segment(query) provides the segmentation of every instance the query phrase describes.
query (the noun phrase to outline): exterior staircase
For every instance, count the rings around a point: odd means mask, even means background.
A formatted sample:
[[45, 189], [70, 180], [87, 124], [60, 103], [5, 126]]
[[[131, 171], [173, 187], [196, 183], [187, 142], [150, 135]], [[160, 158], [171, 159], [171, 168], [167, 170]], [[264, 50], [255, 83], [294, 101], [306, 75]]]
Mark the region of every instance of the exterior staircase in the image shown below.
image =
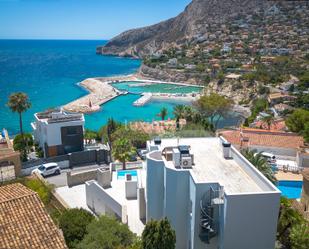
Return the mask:
[[224, 188], [220, 187], [216, 190], [211, 187], [205, 194], [201, 200], [200, 203], [200, 210], [201, 214], [200, 219], [200, 231], [199, 236], [202, 241], [208, 244], [210, 243], [210, 240], [218, 235], [219, 227], [218, 218], [218, 206], [224, 204], [223, 193], [223, 189]]

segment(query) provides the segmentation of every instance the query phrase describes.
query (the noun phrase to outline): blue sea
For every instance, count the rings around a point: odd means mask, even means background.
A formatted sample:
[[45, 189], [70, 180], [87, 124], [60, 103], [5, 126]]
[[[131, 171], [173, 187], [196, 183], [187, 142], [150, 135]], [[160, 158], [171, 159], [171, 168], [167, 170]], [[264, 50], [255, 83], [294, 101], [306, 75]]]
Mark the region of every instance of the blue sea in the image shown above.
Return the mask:
[[[77, 83], [89, 77], [110, 76], [125, 74], [130, 74], [136, 72], [141, 64], [140, 60], [107, 56], [96, 55], [96, 47], [105, 43], [104, 41], [52, 40], [0, 40], [0, 128], [8, 128], [9, 134], [13, 135], [19, 132], [19, 126], [18, 115], [11, 112], [6, 105], [9, 95], [14, 92], [21, 91], [28, 94], [32, 105], [31, 109], [23, 114], [24, 129], [29, 132], [32, 130], [30, 124], [33, 119], [33, 114], [47, 109], [53, 107], [57, 107], [67, 103], [88, 93], [77, 85]], [[143, 107], [135, 107], [131, 104], [140, 96], [128, 94], [115, 99], [102, 106], [102, 110], [97, 113], [86, 115], [86, 127], [90, 129], [97, 130], [106, 123], [107, 119], [111, 117], [122, 122], [127, 122], [135, 120], [140, 120], [151, 121], [159, 118], [157, 115], [163, 106], [167, 107], [169, 112], [169, 117], [172, 117], [172, 112], [173, 108], [177, 103], [168, 101], [162, 102], [155, 101], [150, 103]], [[236, 124], [236, 118], [232, 118], [221, 122], [221, 126]]]

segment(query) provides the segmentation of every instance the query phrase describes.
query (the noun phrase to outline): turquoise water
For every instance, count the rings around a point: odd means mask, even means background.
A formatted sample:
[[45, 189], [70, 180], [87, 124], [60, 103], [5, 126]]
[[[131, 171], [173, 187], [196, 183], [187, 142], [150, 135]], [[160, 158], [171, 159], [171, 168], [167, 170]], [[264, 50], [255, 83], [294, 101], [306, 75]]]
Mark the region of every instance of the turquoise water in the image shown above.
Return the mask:
[[279, 181], [278, 184], [278, 188], [282, 193], [282, 195], [290, 199], [297, 199], [301, 198], [302, 186], [303, 182], [301, 181]]
[[124, 90], [133, 93], [141, 93], [146, 92], [157, 93], [155, 92], [164, 93], [190, 93], [194, 92], [197, 93], [201, 91], [202, 89], [201, 87], [189, 86], [183, 86], [172, 84], [155, 84], [138, 86], [142, 83], [138, 82], [119, 82], [121, 83], [117, 83], [111, 84], [115, 87], [120, 90]]
[[[86, 94], [86, 91], [76, 85], [77, 83], [89, 77], [109, 76], [135, 73], [139, 67], [141, 62], [138, 60], [108, 56], [100, 56], [95, 54], [96, 46], [102, 45], [103, 41], [36, 40], [0, 40], [0, 128], [7, 128], [11, 135], [19, 132], [19, 128], [18, 115], [11, 112], [6, 105], [8, 97], [12, 92], [20, 91], [25, 92], [29, 95], [32, 105], [31, 109], [23, 114], [24, 129], [29, 132], [32, 130], [30, 124], [33, 119], [33, 114], [47, 109], [53, 107], [57, 107], [67, 103]], [[177, 104], [184, 104], [181, 102], [175, 102], [167, 101], [161, 102], [155, 101], [150, 103], [143, 107], [135, 107], [131, 104], [140, 96], [128, 94], [115, 99], [105, 104], [100, 112], [84, 116], [86, 119], [86, 128], [96, 130], [106, 123], [110, 117], [122, 122], [138, 120], [151, 121], [155, 119], [160, 119], [157, 115], [162, 107], [167, 107], [169, 113], [167, 117], [173, 117], [172, 113], [173, 107]], [[135, 87], [130, 87], [130, 90], [137, 92], [153, 91], [188, 92], [199, 90], [195, 87], [182, 87], [170, 85], [153, 85], [155, 86]], [[237, 124], [238, 117], [232, 117], [219, 123], [219, 127], [227, 126]], [[121, 83], [116, 87], [129, 87]]]
[[[28, 112], [24, 114], [24, 126], [27, 131], [31, 131], [30, 123], [33, 119], [34, 112], [42, 111], [50, 107], [56, 107], [62, 105], [86, 94], [86, 92], [75, 84], [88, 77], [116, 75], [134, 73], [140, 65], [140, 61], [138, 60], [96, 55], [96, 46], [102, 44], [102, 41], [89, 41], [35, 40], [0, 40], [0, 129], [5, 126], [11, 135], [18, 132], [19, 128], [17, 115], [12, 113], [5, 105], [5, 104], [10, 93], [18, 91], [26, 92], [29, 96], [32, 103], [32, 107]], [[86, 126], [90, 125], [86, 116]]]
[[118, 97], [108, 102], [101, 107], [101, 111], [96, 113], [91, 114], [86, 116], [87, 126], [89, 129], [96, 130], [101, 127], [102, 123], [106, 123], [109, 117], [112, 117], [116, 120], [123, 123], [133, 121], [145, 121], [152, 122], [150, 121], [161, 119], [157, 115], [162, 107], [166, 107], [168, 110], [168, 116], [172, 118], [173, 107], [179, 104], [184, 104], [184, 102], [178, 101], [165, 101], [163, 102], [153, 101], [142, 107], [137, 107], [133, 106], [133, 102], [141, 96], [132, 94], [126, 94]]
[[128, 174], [130, 174], [132, 176], [132, 180], [137, 180], [137, 171], [135, 170], [119, 170], [121, 171], [117, 171], [117, 179], [125, 180], [123, 179], [125, 179], [125, 175]]

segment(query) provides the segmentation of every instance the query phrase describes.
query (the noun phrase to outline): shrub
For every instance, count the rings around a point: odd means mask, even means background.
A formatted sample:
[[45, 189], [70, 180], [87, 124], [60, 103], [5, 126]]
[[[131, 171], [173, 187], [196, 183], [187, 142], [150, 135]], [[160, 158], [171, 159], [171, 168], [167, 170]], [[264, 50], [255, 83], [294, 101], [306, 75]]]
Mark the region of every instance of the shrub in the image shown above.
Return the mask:
[[98, 219], [94, 219], [87, 227], [87, 232], [83, 240], [78, 244], [76, 248], [81, 249], [107, 249], [122, 248], [126, 248], [131, 246], [135, 244], [136, 239], [135, 235], [128, 229], [128, 226], [119, 222], [114, 218], [106, 216], [102, 216]]
[[59, 226], [63, 232], [65, 240], [69, 248], [76, 248], [76, 246], [79, 242], [83, 240], [84, 236], [86, 235], [87, 227], [94, 219], [94, 216], [89, 212], [81, 208], [79, 209], [75, 208], [73, 209], [69, 209], [63, 212], [59, 218]]
[[31, 134], [27, 133], [22, 135], [20, 134], [16, 135], [13, 141], [13, 144], [14, 150], [19, 151], [21, 154], [21, 160], [23, 161], [27, 161], [27, 154], [31, 151], [34, 144], [33, 138]]
[[49, 185], [45, 185], [45, 184], [41, 182], [41, 180], [34, 178], [25, 178], [25, 180], [23, 184], [27, 187], [31, 189], [37, 193], [42, 201], [45, 205], [49, 204], [50, 201], [52, 196], [52, 192], [53, 186]]
[[165, 218], [165, 219], [157, 221], [153, 220], [147, 223], [142, 234], [142, 248], [145, 249], [163, 248], [166, 249], [175, 249], [176, 237], [175, 232], [172, 228], [167, 218]]

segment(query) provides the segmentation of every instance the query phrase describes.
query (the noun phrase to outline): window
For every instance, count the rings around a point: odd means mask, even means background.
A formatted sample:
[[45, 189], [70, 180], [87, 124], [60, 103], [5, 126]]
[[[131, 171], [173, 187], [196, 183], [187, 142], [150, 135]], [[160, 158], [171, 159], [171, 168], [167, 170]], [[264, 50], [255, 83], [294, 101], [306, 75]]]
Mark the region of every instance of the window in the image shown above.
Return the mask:
[[38, 168], [40, 171], [44, 171], [45, 170], [45, 166], [42, 165]]
[[68, 127], [66, 128], [67, 130], [67, 135], [74, 135], [78, 134], [78, 132], [77, 127]]

